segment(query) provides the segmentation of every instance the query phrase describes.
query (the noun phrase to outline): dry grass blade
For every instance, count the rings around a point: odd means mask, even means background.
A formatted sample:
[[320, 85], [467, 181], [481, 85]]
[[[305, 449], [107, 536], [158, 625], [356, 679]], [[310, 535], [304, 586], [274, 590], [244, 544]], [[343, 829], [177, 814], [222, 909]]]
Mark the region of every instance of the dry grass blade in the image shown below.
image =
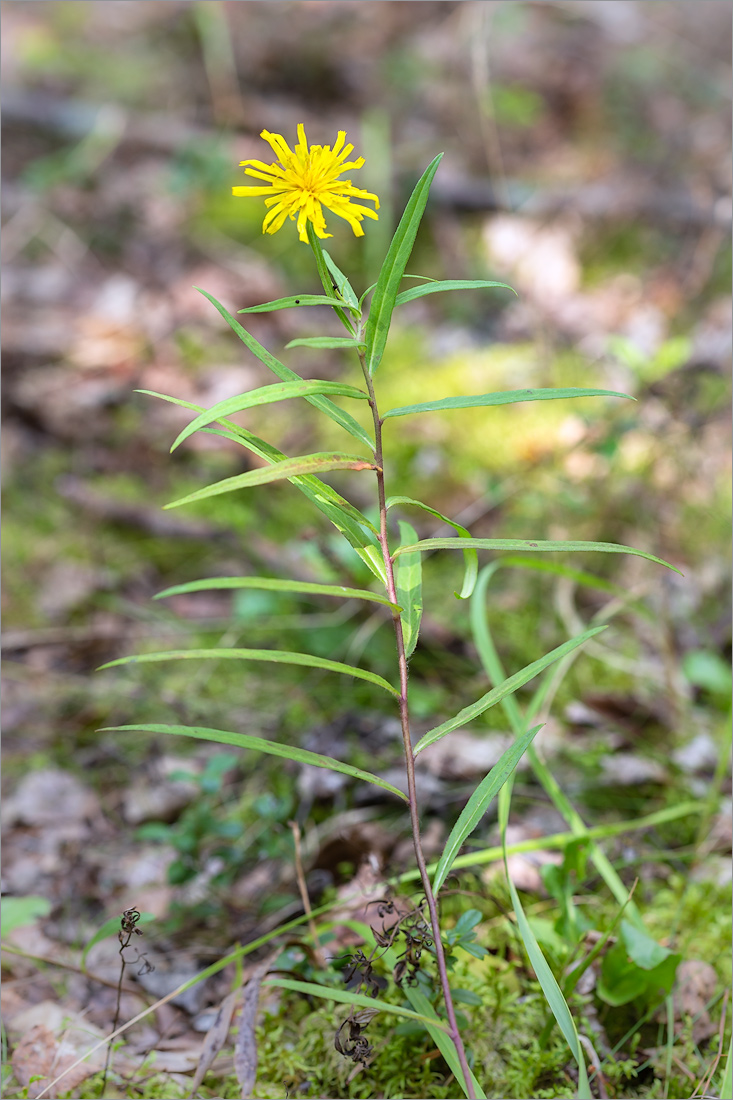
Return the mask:
[[250, 1100], [256, 1083], [257, 1063], [257, 1050], [255, 1032], [261, 983], [265, 977], [281, 949], [277, 947], [255, 967], [244, 990], [242, 1009], [235, 1048], [234, 1065], [241, 1092], [242, 1100]]
[[231, 993], [222, 1001], [213, 1024], [207, 1033], [205, 1037], [197, 1069], [189, 1096], [189, 1100], [195, 1096], [216, 1056], [222, 1048], [227, 1039], [236, 1002], [242, 991], [238, 989]]

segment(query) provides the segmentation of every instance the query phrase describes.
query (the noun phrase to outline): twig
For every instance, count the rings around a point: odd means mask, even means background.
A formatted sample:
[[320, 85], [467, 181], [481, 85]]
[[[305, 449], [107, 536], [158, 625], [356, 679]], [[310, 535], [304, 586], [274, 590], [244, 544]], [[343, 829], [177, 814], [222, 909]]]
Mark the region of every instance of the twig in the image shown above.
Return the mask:
[[301, 834], [300, 827], [297, 821], [291, 819], [288, 823], [293, 834], [295, 854], [295, 869], [298, 886], [311, 937], [313, 941], [313, 948], [320, 967], [325, 968], [327, 964], [319, 945], [316, 926], [312, 916], [312, 910], [302, 863], [301, 840]]

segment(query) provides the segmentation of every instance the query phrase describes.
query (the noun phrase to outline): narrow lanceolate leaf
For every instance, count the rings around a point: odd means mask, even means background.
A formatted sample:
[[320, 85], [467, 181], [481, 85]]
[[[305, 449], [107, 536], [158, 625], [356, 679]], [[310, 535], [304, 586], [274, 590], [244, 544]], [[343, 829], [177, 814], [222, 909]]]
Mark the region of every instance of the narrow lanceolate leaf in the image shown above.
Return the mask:
[[256, 1035], [260, 988], [262, 982], [272, 967], [281, 951], [280, 947], [276, 947], [262, 960], [254, 968], [244, 989], [242, 1000], [242, 1005], [234, 1051], [234, 1067], [240, 1089], [240, 1096], [246, 1100], [253, 1095], [256, 1083], [258, 1060], [258, 1049]]
[[423, 551], [431, 551], [439, 549], [464, 549], [469, 545], [477, 549], [500, 550], [531, 552], [555, 552], [559, 551], [574, 552], [593, 551], [611, 553], [624, 553], [641, 557], [671, 569], [681, 574], [678, 569], [662, 559], [641, 550], [620, 544], [586, 541], [533, 541], [517, 539], [492, 539], [472, 538], [468, 540], [453, 538], [435, 538], [427, 540], [423, 540], [413, 545], [399, 547], [392, 557], [418, 550]]
[[[403, 556], [397, 564], [395, 571], [395, 582], [398, 601], [404, 609], [401, 615], [402, 630], [406, 657], [411, 657], [417, 643], [423, 608], [422, 593], [422, 561], [419, 553]], [[414, 542], [417, 538], [416, 530], [406, 521], [399, 521], [400, 534], [402, 543]]]
[[156, 594], [153, 598], [157, 599], [171, 596], [215, 589], [257, 589], [277, 592], [331, 596], [347, 599], [355, 598], [376, 602], [387, 606], [396, 611], [402, 610], [400, 606], [391, 602], [386, 595], [339, 585], [329, 585], [285, 579], [246, 576], [248, 577], [223, 577], [204, 579], [172, 586]]
[[[406, 496], [394, 496], [389, 498], [386, 503], [387, 508], [400, 504], [418, 507], [431, 514], [456, 530], [462, 538], [471, 539], [470, 532], [460, 524], [422, 502]], [[475, 549], [466, 549], [464, 553], [464, 578], [461, 591], [454, 593], [458, 599], [467, 599], [472, 594], [476, 581], [478, 569], [478, 555]]]
[[146, 663], [180, 659], [249, 660], [298, 665], [319, 668], [366, 680], [399, 697], [399, 691], [381, 677], [371, 671], [305, 653], [264, 649], [199, 649], [140, 654], [117, 659], [100, 666], [101, 669], [132, 663]]
[[321, 251], [337, 291], [344, 300], [347, 305], [361, 312], [359, 308], [357, 296], [347, 277], [341, 271], [335, 263], [326, 249], [322, 247]]
[[316, 379], [287, 382], [265, 386], [221, 401], [196, 417], [186, 428], [181, 431], [171, 447], [171, 451], [175, 450], [183, 441], [199, 429], [234, 414], [250, 408], [294, 398], [322, 395], [345, 396], [367, 401], [368, 396], [365, 392], [347, 384], [325, 381]]
[[527, 389], [504, 391], [481, 394], [449, 397], [429, 402], [391, 409], [384, 413], [382, 419], [419, 413], [468, 408], [505, 405], [522, 402], [587, 397], [615, 397], [636, 400], [628, 395], [620, 392], [597, 389], [569, 388], [558, 388], [536, 389]]
[[395, 300], [395, 305], [397, 306], [426, 295], [444, 291], [474, 289], [503, 288], [516, 293], [513, 288], [500, 282], [480, 280], [444, 280], [442, 281], [432, 281], [409, 289], [398, 294]]
[[[552, 1012], [578, 1065], [578, 1100], [591, 1100], [592, 1096], [589, 1085], [585, 1063], [575, 1023], [567, 1003], [547, 961], [544, 956], [524, 912], [519, 896], [507, 868], [507, 878], [512, 902], [517, 920], [517, 926], [531, 964]], [[504, 835], [504, 857], [506, 866], [506, 844]]]
[[522, 756], [542, 726], [541, 723], [521, 735], [515, 741], [503, 754], [485, 778], [474, 791], [459, 817], [446, 842], [434, 876], [433, 891], [436, 896], [446, 879], [463, 843], [479, 824], [493, 799], [513, 772]]
[[196, 491], [163, 507], [169, 509], [239, 489], [263, 484], [278, 480], [288, 479], [297, 474], [321, 473], [339, 469], [364, 470], [375, 469], [373, 464], [358, 456], [345, 455], [338, 452], [321, 452], [305, 456], [300, 456], [284, 460], [268, 466], [230, 477]]
[[[287, 478], [293, 485], [324, 514], [349, 543], [379, 581], [386, 585], [386, 572], [375, 528], [365, 516], [330, 486], [311, 473]], [[204, 428], [203, 432], [221, 435], [234, 441], [270, 463], [286, 459], [284, 453], [245, 429], [228, 420], [223, 420], [224, 428]], [[175, 405], [199, 412], [206, 411], [201, 406], [150, 390], [138, 390], [138, 392], [159, 398]]]
[[[254, 355], [279, 377], [282, 381], [301, 381], [300, 376], [282, 363], [257, 341], [229, 312], [226, 308], [211, 295], [200, 288], [196, 288], [211, 302], [230, 327]], [[355, 438], [368, 445], [372, 451], [376, 448], [374, 442], [364, 428], [349, 414], [341, 409], [326, 397], [318, 395], [306, 398], [310, 403], [331, 418]]]
[[607, 628], [597, 627], [586, 631], [557, 647], [541, 658], [527, 666], [503, 681], [475, 702], [460, 711], [456, 716], [427, 732], [416, 745], [414, 750], [416, 754], [448, 733], [466, 724], [532, 679], [550, 665], [592, 637]]
[[108, 727], [104, 732], [144, 732], [148, 733], [184, 736], [233, 746], [290, 760], [294, 762], [331, 770], [380, 787], [405, 800], [407, 796], [397, 788], [376, 775], [333, 758], [298, 747], [267, 740], [259, 737], [203, 727], [196, 727], [151, 723]]
[[381, 269], [372, 300], [365, 330], [367, 348], [366, 363], [369, 373], [373, 375], [381, 361], [386, 343], [393, 311], [401, 280], [410, 256], [427, 201], [431, 184], [443, 154], [440, 154], [431, 162], [416, 186], [402, 216]]
[[[274, 311], [292, 307], [325, 305], [343, 307], [346, 303], [335, 297], [331, 297], [324, 295], [303, 294], [289, 296], [266, 303], [238, 310], [237, 314], [250, 313], [258, 313]], [[358, 306], [355, 310], [358, 314]]]
[[323, 986], [313, 983], [304, 982], [278, 977], [268, 977], [264, 984], [278, 987], [350, 1005], [378, 1010], [433, 1026], [447, 1032], [449, 1026], [443, 1022], [429, 1019], [417, 1012], [362, 994], [353, 993], [347, 990]]
[[310, 337], [298, 338], [291, 341], [286, 345], [286, 349], [302, 346], [317, 349], [349, 349], [356, 350], [365, 348], [364, 343], [348, 337], [320, 336]]

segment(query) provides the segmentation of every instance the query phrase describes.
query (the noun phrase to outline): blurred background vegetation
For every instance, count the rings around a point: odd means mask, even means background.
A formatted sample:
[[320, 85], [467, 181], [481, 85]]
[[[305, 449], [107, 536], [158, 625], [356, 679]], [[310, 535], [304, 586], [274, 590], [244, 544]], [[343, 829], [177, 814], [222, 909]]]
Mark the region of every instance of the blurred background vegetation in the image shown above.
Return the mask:
[[[287, 740], [385, 772], [400, 765], [393, 715], [368, 686], [302, 670], [208, 662], [93, 672], [105, 660], [144, 649], [248, 645], [309, 650], [392, 674], [392, 636], [385, 618], [351, 602], [338, 607], [269, 593], [208, 593], [151, 603], [164, 586], [201, 577], [250, 572], [363, 585], [369, 579], [288, 485], [223, 497], [169, 513], [161, 505], [201, 485], [246, 469], [244, 453], [222, 440], [196, 436], [171, 458], [167, 449], [188, 415], [132, 391], [141, 386], [205, 405], [272, 380], [193, 287], [209, 290], [232, 311], [299, 290], [317, 291], [310, 252], [289, 224], [274, 237], [260, 235], [264, 204], [230, 197], [244, 158], [271, 159], [262, 128], [293, 138], [301, 121], [311, 142], [331, 143], [341, 128], [367, 163], [354, 182], [381, 195], [380, 219], [357, 241], [341, 223], [327, 246], [359, 292], [373, 282], [404, 202], [429, 160], [445, 152], [408, 270], [432, 278], [499, 278], [518, 290], [431, 296], [402, 308], [378, 377], [382, 407], [461, 393], [527, 386], [596, 386], [633, 393], [637, 403], [600, 400], [541, 403], [402, 419], [386, 424], [389, 489], [425, 500], [484, 537], [584, 538], [633, 544], [673, 562], [684, 577], [615, 554], [573, 561], [638, 599], [577, 662], [558, 694], [543, 751], [589, 823], [636, 816], [713, 790], [704, 853], [695, 845], [700, 818], [678, 822], [652, 843], [683, 852], [663, 874], [695, 872], [717, 888], [731, 838], [717, 799], [723, 793], [730, 683], [730, 4], [631, 0], [558, 2], [323, 2], [4, 1], [3, 18], [4, 684], [4, 782], [12, 793], [4, 888], [52, 900], [51, 936], [79, 942], [98, 919], [131, 902], [165, 920], [172, 938], [194, 925], [212, 950], [249, 936], [295, 899], [290, 818], [309, 828], [335, 818], [343, 843], [313, 842], [308, 858], [315, 894], [348, 878], [372, 845], [394, 872], [410, 864], [401, 821], [378, 839], [342, 823], [392, 814], [347, 784], [331, 786], [251, 756], [244, 760], [141, 735], [97, 734], [99, 726], [145, 721], [196, 723]], [[487, 689], [468, 630], [468, 609], [452, 597], [461, 571], [455, 556], [439, 553], [426, 560], [424, 632], [411, 666], [417, 724], [449, 715]], [[490, 617], [508, 670], [521, 667], [576, 631], [610, 596], [543, 574], [506, 569], [491, 598]], [[62, 841], [17, 796], [37, 771], [72, 776], [96, 797], [105, 828]], [[336, 352], [281, 351], [287, 341], [334, 324], [315, 308], [249, 316], [249, 331], [301, 374], [359, 382], [355, 365]], [[290, 455], [344, 445], [343, 437], [308, 406], [287, 401], [241, 420]], [[468, 765], [426, 776], [425, 805], [438, 833], [455, 817], [473, 784]], [[562, 825], [525, 772], [514, 800], [517, 827], [546, 833]], [[368, 508], [364, 479], [333, 475], [337, 488]], [[504, 733], [504, 716], [493, 710], [471, 732]], [[631, 878], [649, 852], [626, 845]], [[438, 532], [435, 521], [414, 515], [421, 538]], [[652, 873], [637, 898], [651, 905], [655, 887]]]

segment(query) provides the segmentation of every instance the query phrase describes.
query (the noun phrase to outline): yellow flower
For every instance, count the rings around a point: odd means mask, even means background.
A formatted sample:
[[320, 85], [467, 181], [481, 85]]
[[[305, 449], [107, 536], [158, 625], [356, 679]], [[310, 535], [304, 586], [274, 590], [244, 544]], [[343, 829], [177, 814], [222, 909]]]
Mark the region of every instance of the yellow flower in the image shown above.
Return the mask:
[[346, 163], [354, 145], [344, 145], [346, 134], [340, 130], [334, 147], [313, 145], [309, 149], [303, 124], [297, 126], [298, 141], [293, 152], [282, 136], [263, 130], [260, 136], [270, 143], [280, 162], [268, 165], [258, 160], [245, 160], [239, 165], [246, 167], [247, 174], [267, 181], [267, 186], [240, 186], [231, 188], [233, 195], [241, 197], [269, 196], [264, 200], [269, 209], [263, 223], [263, 233], [276, 233], [288, 218], [296, 219], [300, 240], [307, 242], [306, 222], [311, 221], [318, 238], [329, 238], [322, 206], [349, 222], [356, 237], [364, 234], [360, 223], [365, 216], [376, 220], [379, 216], [370, 208], [351, 202], [352, 197], [372, 200], [378, 210], [379, 204], [378, 196], [352, 186], [351, 181], [337, 178], [346, 170], [362, 168], [364, 157]]

